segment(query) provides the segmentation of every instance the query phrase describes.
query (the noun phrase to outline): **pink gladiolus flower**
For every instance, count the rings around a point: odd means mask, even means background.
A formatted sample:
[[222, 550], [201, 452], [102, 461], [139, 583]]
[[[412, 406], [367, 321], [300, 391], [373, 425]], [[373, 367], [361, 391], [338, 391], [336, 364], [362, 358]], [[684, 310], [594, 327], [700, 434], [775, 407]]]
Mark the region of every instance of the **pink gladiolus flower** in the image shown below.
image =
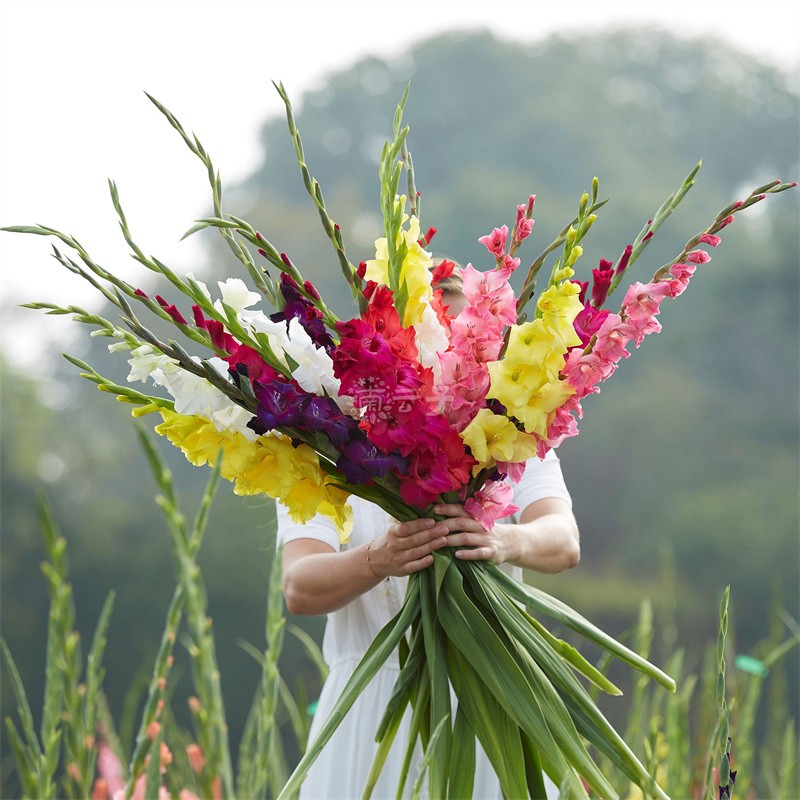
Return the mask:
[[515, 231], [515, 239], [518, 243], [524, 241], [530, 234], [535, 221], [526, 217], [527, 205], [524, 204], [517, 206], [517, 213]]
[[497, 462], [497, 467], [500, 472], [505, 474], [508, 480], [513, 484], [518, 483], [524, 475], [526, 467], [526, 461], [520, 462]]
[[616, 364], [592, 353], [584, 354], [578, 347], [568, 353], [565, 366], [562, 371], [567, 381], [576, 391], [576, 396], [580, 398], [592, 393], [600, 392], [595, 385], [605, 380], [616, 370]]
[[615, 363], [622, 358], [626, 358], [631, 355], [625, 348], [626, 344], [635, 336], [635, 327], [624, 320], [617, 314], [609, 314], [604, 321], [597, 333], [597, 339], [591, 351], [601, 359]]
[[508, 233], [508, 227], [504, 225], [500, 228], [494, 228], [491, 234], [479, 238], [478, 242], [484, 245], [491, 254], [500, 259], [504, 255]]
[[721, 229], [725, 227], [733, 222], [735, 218], [733, 214], [731, 214], [721, 221], [719, 228]]
[[519, 507], [512, 503], [513, 489], [510, 484], [499, 481], [488, 481], [486, 485], [464, 504], [465, 510], [487, 530], [491, 530], [498, 519], [504, 518], [519, 511]]
[[508, 281], [509, 272], [504, 268], [482, 272], [477, 270], [469, 263], [462, 272], [463, 286], [462, 290], [469, 303], [469, 308], [477, 312], [486, 312], [496, 319], [499, 327], [515, 324], [517, 315], [515, 294]]
[[[544, 457], [549, 449], [553, 449], [559, 446], [564, 440], [578, 435], [579, 431], [577, 423], [571, 412], [571, 406], [564, 405], [555, 410], [553, 419], [548, 427], [545, 439], [539, 442], [537, 449], [537, 454], [540, 458]], [[577, 410], [581, 412], [580, 404], [576, 402]]]
[[500, 335], [503, 325], [502, 321], [487, 311], [466, 307], [451, 324], [451, 348], [460, 352], [471, 355], [471, 360], [481, 362], [497, 360], [502, 343]]
[[660, 282], [644, 284], [635, 281], [628, 289], [622, 303], [623, 310], [627, 319], [633, 323], [648, 321], [659, 313], [660, 304], [670, 291], [666, 282]]
[[706, 233], [699, 237], [699, 243], [709, 244], [707, 245], [714, 247], [718, 246], [721, 241], [720, 237], [715, 235]]
[[703, 264], [708, 262], [711, 260], [711, 256], [706, 252], [702, 250], [693, 250], [687, 254], [686, 258], [690, 262], [698, 264]]
[[503, 263], [502, 270], [506, 272], [509, 275], [518, 268], [521, 262], [519, 258], [506, 255]]
[[671, 266], [669, 273], [673, 276], [673, 280], [667, 282], [670, 288], [670, 297], [676, 297], [683, 293], [687, 287], [690, 279], [696, 269], [695, 264], [687, 263], [678, 263]]

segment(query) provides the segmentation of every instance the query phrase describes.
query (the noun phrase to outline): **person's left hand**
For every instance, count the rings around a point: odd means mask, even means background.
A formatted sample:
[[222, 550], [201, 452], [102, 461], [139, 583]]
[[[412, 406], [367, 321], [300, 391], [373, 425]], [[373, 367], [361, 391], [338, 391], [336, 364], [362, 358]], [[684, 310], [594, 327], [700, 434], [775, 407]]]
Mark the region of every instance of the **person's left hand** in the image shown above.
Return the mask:
[[444, 526], [448, 529], [447, 538], [447, 547], [468, 549], [456, 549], [454, 555], [462, 560], [484, 560], [499, 564], [506, 560], [505, 533], [506, 526], [498, 522], [491, 531], [487, 531], [480, 522], [471, 517], [462, 504], [436, 504], [433, 509], [433, 513], [449, 518], [439, 522], [438, 526]]

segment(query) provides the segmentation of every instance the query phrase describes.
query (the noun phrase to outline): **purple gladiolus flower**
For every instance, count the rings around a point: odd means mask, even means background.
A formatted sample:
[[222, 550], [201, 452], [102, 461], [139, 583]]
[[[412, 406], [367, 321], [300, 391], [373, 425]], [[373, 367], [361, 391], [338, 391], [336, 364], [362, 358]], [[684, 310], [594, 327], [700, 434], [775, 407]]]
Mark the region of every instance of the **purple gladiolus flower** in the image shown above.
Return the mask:
[[407, 468], [407, 461], [397, 453], [384, 454], [380, 449], [365, 438], [355, 437], [343, 448], [342, 453], [337, 461], [337, 467], [345, 474], [347, 482], [354, 483], [365, 483], [374, 478], [381, 478], [393, 469], [397, 469], [404, 473]]
[[298, 421], [299, 426], [310, 431], [321, 431], [327, 434], [333, 444], [337, 449], [342, 447], [349, 439], [353, 431], [357, 429], [358, 423], [353, 419], [343, 414], [334, 401], [327, 397], [311, 396], [304, 405]]
[[256, 417], [249, 422], [248, 426], [258, 433], [262, 434], [279, 426], [290, 427], [296, 425], [305, 404], [306, 394], [296, 388], [293, 384], [280, 381], [272, 381], [267, 384], [255, 381], [253, 387], [258, 404]]

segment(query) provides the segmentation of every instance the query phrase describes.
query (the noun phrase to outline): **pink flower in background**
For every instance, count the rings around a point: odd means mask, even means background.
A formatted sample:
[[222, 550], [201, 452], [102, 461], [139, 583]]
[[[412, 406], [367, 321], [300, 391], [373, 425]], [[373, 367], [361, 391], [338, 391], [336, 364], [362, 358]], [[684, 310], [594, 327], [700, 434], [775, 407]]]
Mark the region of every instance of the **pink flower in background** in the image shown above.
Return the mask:
[[124, 776], [124, 770], [119, 759], [110, 746], [106, 742], [101, 742], [98, 749], [97, 764], [97, 770], [101, 779], [105, 782], [108, 798], [113, 796], [120, 791], [124, 791], [126, 783]]
[[708, 262], [711, 260], [711, 256], [703, 250], [694, 250], [689, 252], [686, 257], [687, 261], [698, 264], [703, 264]]
[[478, 242], [484, 245], [490, 253], [497, 258], [501, 258], [505, 252], [508, 233], [508, 227], [504, 225], [500, 228], [494, 228], [491, 234], [479, 238]]
[[439, 387], [440, 407], [454, 429], [459, 432], [465, 428], [477, 413], [486, 403], [486, 397], [490, 384], [490, 376], [487, 366], [471, 357], [471, 354], [464, 354], [455, 350], [451, 350], [439, 356], [442, 369], [442, 377]]
[[489, 481], [471, 498], [467, 499], [464, 505], [466, 511], [487, 530], [491, 530], [497, 520], [518, 512], [520, 508], [512, 503], [513, 495], [513, 488], [510, 484], [500, 481]]
[[687, 263], [678, 263], [671, 266], [669, 273], [673, 276], [673, 280], [667, 281], [670, 288], [669, 295], [673, 298], [678, 296], [684, 292], [688, 285], [690, 279], [696, 269], [695, 264]]

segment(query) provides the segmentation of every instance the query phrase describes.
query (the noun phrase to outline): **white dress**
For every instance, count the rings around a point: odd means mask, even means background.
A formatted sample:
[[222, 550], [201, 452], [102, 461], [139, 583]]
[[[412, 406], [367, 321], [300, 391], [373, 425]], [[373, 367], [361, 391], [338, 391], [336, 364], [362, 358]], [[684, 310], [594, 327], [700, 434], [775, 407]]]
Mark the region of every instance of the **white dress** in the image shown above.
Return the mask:
[[[376, 749], [374, 735], [392, 692], [399, 668], [396, 651], [361, 694], [312, 767], [301, 789], [300, 800], [360, 800]], [[356, 666], [377, 634], [399, 610], [404, 598], [408, 578], [389, 577], [339, 610], [328, 614], [322, 649], [330, 673], [323, 687], [308, 741], [313, 741]], [[286, 542], [301, 538], [312, 538], [326, 543], [337, 551], [359, 546], [383, 533], [391, 523], [389, 514], [373, 504], [356, 497], [350, 497], [355, 519], [349, 544], [340, 545], [334, 523], [319, 515], [304, 525], [292, 522], [285, 508], [277, 502], [278, 541]], [[514, 503], [522, 509], [539, 499], [558, 498], [572, 503], [563, 479], [560, 462], [551, 450], [544, 460], [529, 459], [523, 479], [514, 487]], [[395, 800], [410, 719], [408, 712], [396, 737], [372, 796], [376, 800]], [[476, 769], [473, 800], [502, 800], [500, 785], [488, 759], [478, 744], [476, 751]], [[406, 796], [410, 796], [419, 763], [417, 753], [406, 782]], [[504, 569], [518, 580], [522, 580], [522, 568], [503, 564]], [[558, 797], [557, 788], [544, 775], [549, 796]]]

